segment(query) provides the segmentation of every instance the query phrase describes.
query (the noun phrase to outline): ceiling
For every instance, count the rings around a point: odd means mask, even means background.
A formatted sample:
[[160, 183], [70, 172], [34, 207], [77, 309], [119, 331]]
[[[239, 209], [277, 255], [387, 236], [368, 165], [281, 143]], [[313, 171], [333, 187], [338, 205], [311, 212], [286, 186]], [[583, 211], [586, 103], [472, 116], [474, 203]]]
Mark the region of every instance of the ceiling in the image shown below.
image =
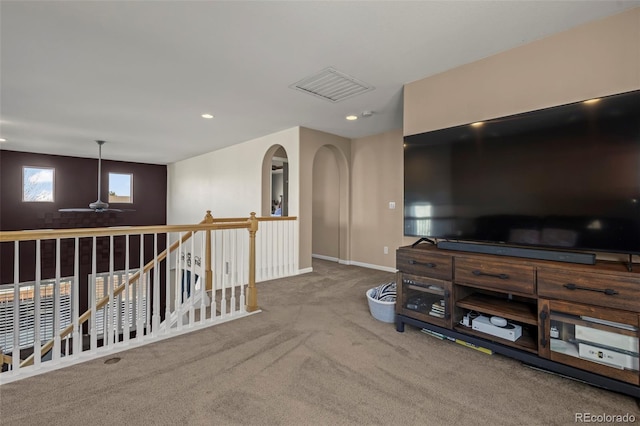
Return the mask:
[[[639, 5], [640, 1], [321, 1], [68, 1], [0, 1], [0, 125], [1, 149], [85, 157], [97, 157], [96, 139], [107, 140], [102, 153], [104, 159], [167, 164], [296, 126], [303, 126], [350, 138], [363, 137], [402, 127], [402, 86], [408, 83]], [[335, 103], [289, 87], [328, 66], [370, 85], [375, 89]], [[344, 120], [349, 113], [360, 117], [354, 121]], [[211, 120], [200, 117], [204, 113], [214, 114]], [[365, 110], [373, 113], [363, 118]]]

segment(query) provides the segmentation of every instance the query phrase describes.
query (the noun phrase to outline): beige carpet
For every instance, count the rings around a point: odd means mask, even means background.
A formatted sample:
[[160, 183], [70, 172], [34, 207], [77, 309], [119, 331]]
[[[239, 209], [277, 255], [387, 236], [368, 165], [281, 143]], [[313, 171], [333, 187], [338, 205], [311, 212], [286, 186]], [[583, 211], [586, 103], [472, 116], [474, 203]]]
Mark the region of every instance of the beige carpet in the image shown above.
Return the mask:
[[374, 320], [368, 311], [365, 290], [393, 279], [395, 274], [316, 260], [311, 274], [258, 284], [259, 300], [263, 313], [118, 354], [122, 361], [112, 365], [96, 360], [17, 382], [0, 386], [0, 425], [338, 425], [532, 425], [575, 424], [576, 413], [607, 414], [632, 414], [640, 421], [640, 409], [633, 398], [532, 369], [500, 355], [487, 355], [451, 342], [437, 340], [408, 325], [404, 334], [396, 332], [394, 326]]

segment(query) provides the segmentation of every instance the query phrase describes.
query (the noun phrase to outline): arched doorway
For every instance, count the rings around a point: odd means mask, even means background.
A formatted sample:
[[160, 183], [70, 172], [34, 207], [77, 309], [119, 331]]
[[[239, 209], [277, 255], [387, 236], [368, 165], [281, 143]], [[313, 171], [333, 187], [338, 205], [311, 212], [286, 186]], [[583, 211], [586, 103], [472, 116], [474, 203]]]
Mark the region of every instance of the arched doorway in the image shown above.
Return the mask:
[[263, 159], [262, 172], [262, 216], [269, 216], [273, 215], [282, 216], [288, 216], [289, 212], [289, 163], [286, 151], [281, 145], [274, 145], [267, 150]]

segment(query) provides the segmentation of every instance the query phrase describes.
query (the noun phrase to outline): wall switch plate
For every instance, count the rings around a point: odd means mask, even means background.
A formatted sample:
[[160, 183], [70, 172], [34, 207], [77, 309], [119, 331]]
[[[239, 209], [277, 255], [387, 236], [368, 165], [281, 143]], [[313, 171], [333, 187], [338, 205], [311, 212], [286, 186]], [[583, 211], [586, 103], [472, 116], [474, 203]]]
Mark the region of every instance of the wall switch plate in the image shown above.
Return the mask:
[[395, 209], [396, 207], [396, 203], [394, 201], [390, 201], [392, 202], [389, 202], [389, 209]]
[[387, 246], [384, 246], [383, 250], [384, 254], [388, 254], [389, 251]]

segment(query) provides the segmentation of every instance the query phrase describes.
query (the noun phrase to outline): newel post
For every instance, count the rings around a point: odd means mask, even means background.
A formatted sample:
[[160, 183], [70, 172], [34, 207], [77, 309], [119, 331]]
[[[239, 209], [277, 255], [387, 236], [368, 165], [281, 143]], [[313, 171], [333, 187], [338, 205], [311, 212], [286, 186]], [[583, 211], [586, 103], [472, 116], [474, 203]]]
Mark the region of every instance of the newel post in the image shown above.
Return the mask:
[[[207, 291], [212, 290], [213, 285], [212, 276], [211, 259], [212, 257], [211, 230], [206, 230], [205, 233], [206, 237], [205, 248], [205, 287]], [[206, 224], [210, 224], [214, 223], [214, 219], [212, 215], [210, 210], [207, 210], [206, 214], [203, 221]]]
[[257, 290], [255, 284], [255, 271], [256, 263], [255, 236], [258, 229], [258, 220], [255, 216], [255, 212], [250, 212], [249, 225], [249, 279], [247, 293], [247, 300], [246, 309], [249, 313], [258, 310], [257, 299]]

